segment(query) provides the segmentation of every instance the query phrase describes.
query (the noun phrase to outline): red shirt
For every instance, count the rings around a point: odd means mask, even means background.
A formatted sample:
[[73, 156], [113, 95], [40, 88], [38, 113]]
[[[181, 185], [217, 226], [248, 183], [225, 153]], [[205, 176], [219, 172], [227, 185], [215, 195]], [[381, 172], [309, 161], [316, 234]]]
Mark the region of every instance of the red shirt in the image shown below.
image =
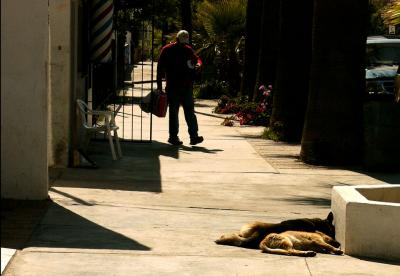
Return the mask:
[[192, 48], [188, 45], [175, 42], [167, 45], [162, 48], [158, 62], [157, 71], [157, 83], [159, 88], [161, 88], [162, 77], [166, 76], [167, 87], [180, 87], [189, 85], [193, 85], [195, 70], [195, 66], [198, 62], [201, 66], [202, 62], [198, 55], [197, 56]]

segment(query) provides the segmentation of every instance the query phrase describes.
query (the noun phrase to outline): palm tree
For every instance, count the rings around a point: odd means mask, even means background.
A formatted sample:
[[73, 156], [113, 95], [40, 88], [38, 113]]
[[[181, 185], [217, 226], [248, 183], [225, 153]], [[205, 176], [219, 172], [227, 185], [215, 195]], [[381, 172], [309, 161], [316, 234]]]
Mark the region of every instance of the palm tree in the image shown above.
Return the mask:
[[382, 14], [384, 21], [387, 25], [393, 25], [395, 26], [400, 24], [400, 1], [397, 0], [390, 3], [387, 6], [384, 10]]
[[182, 29], [183, 29], [189, 32], [189, 38], [190, 44], [192, 41], [192, 5], [191, 0], [180, 0], [181, 4], [181, 13], [182, 25]]
[[228, 81], [230, 91], [233, 96], [237, 94], [240, 83], [239, 66], [235, 52], [235, 48], [244, 33], [245, 23], [246, 0], [224, 0], [210, 1], [206, 0], [198, 6], [198, 17], [204, 31], [203, 36], [204, 40], [203, 42], [204, 46], [199, 52], [200, 55], [204, 55], [213, 56], [217, 58], [216, 62], [222, 79]]
[[270, 122], [270, 129], [275, 132], [279, 133], [283, 140], [291, 142], [300, 142], [304, 123], [304, 119], [307, 105], [309, 84], [309, 78], [311, 59], [312, 26], [313, 10], [313, 0], [297, 1], [281, 0], [280, 15], [279, 50], [277, 66], [277, 75], [274, 87], [273, 110]]
[[366, 38], [366, 28], [368, 5], [368, 0], [338, 0], [332, 1], [314, 0], [313, 42], [309, 97], [301, 147], [301, 159], [308, 163], [323, 164], [344, 164], [357, 163], [361, 161], [363, 139], [362, 106], [362, 96], [364, 91], [365, 79], [364, 62]]
[[264, 0], [262, 3], [261, 29], [258, 35], [260, 41], [259, 45], [258, 58], [257, 70], [255, 84], [253, 87], [253, 94], [251, 99], [256, 100], [260, 85], [266, 85], [273, 84], [275, 80], [278, 51], [279, 14], [280, 0], [272, 0], [268, 1]]
[[259, 53], [261, 37], [260, 35], [261, 27], [261, 22], [263, 7], [263, 2], [259, 0], [248, 0], [246, 13], [245, 46], [243, 76], [240, 89], [241, 95], [245, 96], [247, 95], [252, 100], [254, 90], [257, 73], [258, 63], [258, 56], [254, 53]]

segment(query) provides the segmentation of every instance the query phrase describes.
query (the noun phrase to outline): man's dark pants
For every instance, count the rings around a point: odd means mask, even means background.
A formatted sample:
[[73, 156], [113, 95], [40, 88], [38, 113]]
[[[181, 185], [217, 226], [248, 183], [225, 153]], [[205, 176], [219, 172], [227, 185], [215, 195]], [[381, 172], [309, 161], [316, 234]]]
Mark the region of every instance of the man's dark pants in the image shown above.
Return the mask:
[[192, 86], [181, 86], [179, 87], [168, 87], [166, 90], [168, 98], [169, 108], [169, 134], [171, 138], [177, 137], [179, 130], [179, 109], [180, 105], [182, 105], [184, 112], [186, 122], [188, 127], [188, 131], [191, 138], [198, 136], [198, 125], [196, 116], [194, 112], [193, 90]]

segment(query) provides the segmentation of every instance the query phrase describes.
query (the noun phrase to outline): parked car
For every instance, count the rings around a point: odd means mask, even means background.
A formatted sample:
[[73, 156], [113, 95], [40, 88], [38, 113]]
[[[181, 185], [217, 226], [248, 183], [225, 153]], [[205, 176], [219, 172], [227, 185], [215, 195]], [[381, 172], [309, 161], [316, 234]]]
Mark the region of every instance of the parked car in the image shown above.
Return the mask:
[[391, 101], [395, 99], [395, 95], [397, 91], [395, 91], [395, 80], [399, 68], [400, 60], [400, 39], [390, 39], [383, 37], [370, 37], [367, 39], [366, 52], [366, 84], [367, 100], [373, 100], [377, 99], [382, 100], [389, 100]]

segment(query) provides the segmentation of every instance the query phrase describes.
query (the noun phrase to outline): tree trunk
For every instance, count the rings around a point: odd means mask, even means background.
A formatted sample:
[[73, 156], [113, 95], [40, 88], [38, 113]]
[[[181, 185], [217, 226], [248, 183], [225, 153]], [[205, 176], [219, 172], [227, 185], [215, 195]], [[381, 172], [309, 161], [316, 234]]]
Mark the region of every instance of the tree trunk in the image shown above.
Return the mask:
[[259, 93], [259, 89], [260, 85], [269, 85], [274, 83], [276, 75], [276, 71], [278, 48], [277, 39], [278, 41], [279, 23], [279, 12], [280, 0], [275, 0], [265, 1], [262, 1], [262, 10], [260, 35], [260, 42], [258, 54], [258, 60], [256, 78], [254, 86], [252, 99], [256, 100]]
[[251, 99], [253, 95], [253, 90], [255, 83], [257, 71], [258, 59], [258, 55], [260, 39], [261, 20], [262, 12], [262, 1], [258, 0], [248, 0], [246, 16], [246, 35], [244, 61], [244, 66], [242, 82], [241, 87], [241, 96], [247, 96]]
[[192, 41], [192, 9], [191, 0], [181, 0], [181, 13], [182, 25], [182, 29], [186, 30], [189, 34], [189, 40], [191, 45]]
[[314, 0], [313, 46], [310, 85], [309, 99], [302, 140], [301, 153], [301, 159], [307, 163], [322, 164], [353, 164], [361, 161], [363, 140], [362, 101], [365, 84], [365, 76], [364, 61], [365, 53], [368, 0], [338, 0], [334, 1]]
[[297, 1], [285, 0], [281, 0], [280, 15], [279, 50], [277, 66], [277, 74], [276, 81], [273, 88], [273, 110], [270, 122], [270, 128], [286, 141], [291, 142], [300, 142], [301, 140], [308, 97], [310, 68], [311, 62], [312, 32], [313, 4], [313, 0]]

